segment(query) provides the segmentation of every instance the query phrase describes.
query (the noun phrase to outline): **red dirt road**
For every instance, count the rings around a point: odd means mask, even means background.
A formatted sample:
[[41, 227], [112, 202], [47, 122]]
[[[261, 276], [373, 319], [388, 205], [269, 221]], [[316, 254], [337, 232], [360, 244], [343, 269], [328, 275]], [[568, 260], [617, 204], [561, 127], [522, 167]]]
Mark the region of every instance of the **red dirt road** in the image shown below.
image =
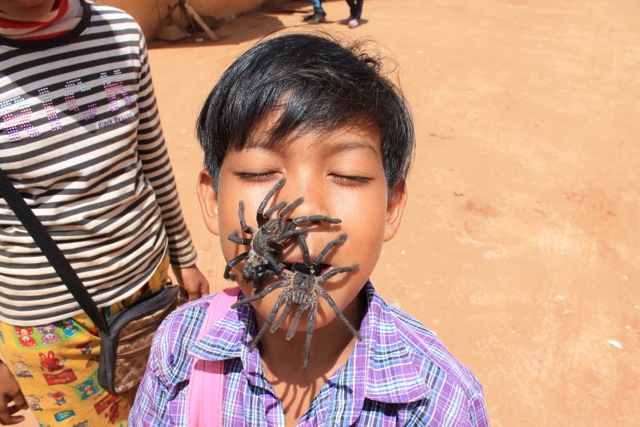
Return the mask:
[[[336, 22], [349, 15], [345, 1], [324, 1], [330, 22], [321, 27], [351, 36], [372, 35], [397, 62], [401, 83], [414, 110], [417, 132], [417, 152], [409, 183], [410, 199], [399, 235], [386, 245], [373, 280], [380, 292], [390, 301], [412, 314], [437, 333], [452, 352], [475, 372], [483, 384], [492, 426], [637, 426], [640, 415], [640, 100], [640, 4], [635, 0], [564, 0], [529, 2], [521, 0], [477, 0], [470, 2], [439, 0], [367, 0], [364, 9], [365, 24], [352, 31]], [[204, 35], [177, 43], [152, 42], [150, 56], [161, 113], [186, 215], [200, 254], [199, 266], [209, 275], [214, 290], [227, 285], [221, 276], [224, 265], [216, 241], [203, 227], [194, 188], [202, 157], [193, 133], [195, 117], [210, 88], [227, 65], [261, 36], [283, 25], [298, 25], [309, 6], [304, 1], [284, 4], [297, 13], [250, 12], [215, 30], [221, 41], [212, 44]]]

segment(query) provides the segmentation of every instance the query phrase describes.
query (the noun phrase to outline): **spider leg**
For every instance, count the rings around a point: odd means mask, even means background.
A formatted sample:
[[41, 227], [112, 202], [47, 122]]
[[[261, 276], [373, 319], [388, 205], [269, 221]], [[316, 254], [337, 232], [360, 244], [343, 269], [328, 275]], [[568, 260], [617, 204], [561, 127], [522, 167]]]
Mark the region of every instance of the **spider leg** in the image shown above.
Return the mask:
[[297, 236], [302, 250], [304, 260], [304, 264], [309, 268], [310, 272], [314, 272], [313, 267], [311, 260], [310, 254], [307, 243], [306, 244], [306, 239], [304, 235]]
[[282, 187], [286, 181], [286, 178], [282, 177], [276, 184], [267, 194], [259, 206], [257, 212], [257, 220], [260, 227], [264, 222], [264, 210], [269, 200], [272, 198], [276, 191]]
[[231, 273], [231, 268], [237, 264], [241, 261], [248, 258], [249, 257], [249, 253], [248, 251], [241, 254], [230, 260], [227, 264], [223, 275], [225, 279], [234, 280], [235, 278], [235, 274]]
[[264, 290], [259, 293], [243, 299], [238, 301], [231, 306], [231, 308], [236, 308], [241, 305], [243, 305], [262, 298], [276, 289], [282, 287], [286, 286], [288, 283], [288, 279], [284, 279], [273, 284], [268, 287]]
[[[288, 222], [283, 219], [282, 219], [281, 228], [283, 231], [284, 232], [295, 230], [298, 224], [297, 224], [292, 220], [288, 220]], [[287, 224], [284, 226], [283, 227], [282, 223], [283, 223]]]
[[247, 238], [243, 238], [239, 236], [239, 234], [238, 230], [234, 230], [234, 232], [228, 236], [229, 240], [240, 245], [250, 245], [251, 241], [251, 239]]
[[242, 230], [246, 233], [253, 234], [253, 229], [247, 225], [246, 220], [244, 214], [244, 203], [241, 199], [239, 202], [239, 207], [238, 214]]
[[304, 201], [304, 197], [300, 197], [296, 199], [295, 199], [292, 203], [281, 211], [278, 216], [280, 219], [284, 219], [285, 216], [291, 211], [297, 207]]
[[306, 233], [310, 230], [309, 229], [305, 227], [301, 228], [293, 229], [292, 230], [286, 231], [282, 233], [277, 236], [274, 236], [268, 239], [270, 243], [271, 242], [280, 242], [293, 238], [297, 237]]
[[291, 220], [284, 219], [291, 211], [297, 207], [304, 201], [304, 197], [299, 197], [293, 201], [290, 205], [286, 207], [279, 213], [278, 218], [279, 223], [278, 224], [279, 228], [282, 230], [282, 234], [293, 230], [297, 227], [297, 224]]
[[245, 271], [243, 268], [243, 276], [246, 280], [246, 282], [252, 282], [254, 290], [260, 289], [264, 285], [266, 281], [266, 277], [264, 277], [265, 271], [257, 271], [253, 270], [249, 271]]
[[272, 333], [275, 332], [282, 322], [283, 320], [289, 312], [291, 307], [291, 298], [288, 298], [286, 301], [285, 307], [279, 316], [271, 326], [270, 330]]
[[322, 221], [327, 222], [331, 224], [337, 224], [341, 223], [341, 219], [337, 218], [331, 218], [324, 215], [313, 215], [311, 216], [307, 216], [296, 218], [292, 220], [294, 223], [299, 224], [305, 222], [315, 222]]
[[266, 283], [267, 279], [274, 273], [270, 270], [266, 270], [263, 272], [259, 273], [255, 273], [250, 279], [253, 285], [254, 291], [259, 291], [263, 288]]
[[339, 244], [341, 244], [346, 240], [347, 236], [346, 234], [342, 234], [342, 235], [332, 241], [330, 241], [314, 260], [314, 265], [316, 265], [320, 263], [331, 249], [335, 246]]
[[274, 212], [279, 210], [286, 206], [286, 201], [284, 201], [277, 204], [270, 208], [265, 212], [262, 215], [264, 219], [268, 219], [271, 215]]
[[267, 239], [267, 244], [272, 247], [275, 245], [290, 239], [295, 238], [308, 232], [308, 228], [298, 228], [300, 229], [295, 229], [284, 232], [275, 236], [272, 236]]
[[274, 271], [273, 269], [269, 268], [265, 268], [261, 271], [255, 272], [248, 278], [253, 284], [254, 290], [258, 291], [263, 288], [267, 281], [270, 277], [275, 275], [281, 277], [280, 275], [284, 266], [283, 264], [278, 264], [278, 271]]
[[331, 270], [325, 274], [319, 277], [319, 283], [323, 283], [324, 282], [330, 278], [340, 273], [356, 270], [356, 269], [360, 267], [357, 263], [347, 267], [341, 267], [335, 268]]
[[273, 319], [276, 315], [283, 301], [290, 299], [290, 293], [285, 290], [281, 294], [278, 298], [269, 316], [260, 330], [256, 336], [252, 340], [250, 344], [249, 351], [251, 352], [254, 350], [263, 334], [266, 332]]
[[300, 319], [302, 314], [311, 306], [311, 302], [306, 302], [298, 308], [293, 319], [286, 336], [286, 339], [289, 340], [294, 336]]
[[[264, 254], [264, 258], [268, 261], [269, 265], [273, 268], [273, 274], [279, 275], [282, 271], [284, 265], [279, 263], [275, 256], [274, 257], [273, 253], [267, 252], [269, 253]], [[270, 272], [272, 271], [270, 270], [266, 270]]]
[[307, 367], [309, 362], [310, 352], [311, 345], [314, 328], [314, 322], [318, 307], [317, 301], [312, 301], [308, 318], [307, 333], [305, 345], [305, 354], [303, 364], [303, 369]]
[[320, 294], [325, 299], [341, 321], [342, 321], [351, 333], [359, 340], [363, 339], [360, 334], [350, 323], [342, 313], [328, 293], [321, 287], [317, 285], [316, 292]]

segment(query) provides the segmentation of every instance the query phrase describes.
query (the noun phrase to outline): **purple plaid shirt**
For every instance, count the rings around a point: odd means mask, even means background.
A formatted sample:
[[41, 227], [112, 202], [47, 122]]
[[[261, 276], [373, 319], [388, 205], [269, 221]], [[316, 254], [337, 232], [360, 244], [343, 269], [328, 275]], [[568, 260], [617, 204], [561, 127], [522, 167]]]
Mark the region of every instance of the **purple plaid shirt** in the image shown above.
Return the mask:
[[[346, 364], [327, 381], [299, 422], [300, 427], [323, 426], [489, 426], [481, 385], [471, 371], [456, 360], [433, 334], [412, 317], [383, 301], [369, 282], [366, 288], [369, 307], [360, 329], [363, 339], [357, 342]], [[185, 305], [168, 317], [156, 334], [148, 367], [129, 418], [130, 426], [185, 426], [186, 398], [193, 358], [225, 361], [224, 400], [222, 404], [226, 427], [246, 426], [251, 427], [284, 426], [285, 420], [282, 405], [263, 372], [259, 351], [248, 352], [248, 344], [256, 332], [253, 309], [247, 304], [228, 312], [202, 340], [196, 343], [198, 332], [212, 295]]]

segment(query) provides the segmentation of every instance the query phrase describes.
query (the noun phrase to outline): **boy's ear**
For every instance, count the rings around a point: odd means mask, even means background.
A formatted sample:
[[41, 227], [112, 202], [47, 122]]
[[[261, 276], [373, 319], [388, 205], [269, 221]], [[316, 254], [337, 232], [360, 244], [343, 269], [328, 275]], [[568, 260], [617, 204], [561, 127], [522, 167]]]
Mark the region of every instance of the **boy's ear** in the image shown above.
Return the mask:
[[205, 224], [208, 230], [215, 235], [219, 235], [218, 214], [218, 200], [214, 185], [213, 180], [209, 173], [204, 169], [202, 169], [198, 177], [197, 186], [197, 192], [200, 203], [202, 213]]
[[384, 240], [385, 242], [391, 240], [398, 231], [408, 196], [406, 182], [397, 183], [392, 190], [388, 202], [387, 207], [385, 227]]

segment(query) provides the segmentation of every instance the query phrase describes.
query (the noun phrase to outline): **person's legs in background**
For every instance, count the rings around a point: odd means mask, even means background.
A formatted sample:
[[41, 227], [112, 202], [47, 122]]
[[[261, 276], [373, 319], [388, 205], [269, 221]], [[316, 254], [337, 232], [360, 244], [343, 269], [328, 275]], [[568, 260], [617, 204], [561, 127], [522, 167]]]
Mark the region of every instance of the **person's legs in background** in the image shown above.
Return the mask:
[[305, 16], [305, 20], [310, 24], [317, 24], [325, 21], [326, 12], [322, 9], [322, 0], [309, 0], [314, 9], [314, 13], [306, 17]]
[[350, 28], [354, 28], [359, 26], [362, 13], [363, 6], [364, 0], [346, 0], [349, 6], [350, 10], [350, 16], [347, 23]]

